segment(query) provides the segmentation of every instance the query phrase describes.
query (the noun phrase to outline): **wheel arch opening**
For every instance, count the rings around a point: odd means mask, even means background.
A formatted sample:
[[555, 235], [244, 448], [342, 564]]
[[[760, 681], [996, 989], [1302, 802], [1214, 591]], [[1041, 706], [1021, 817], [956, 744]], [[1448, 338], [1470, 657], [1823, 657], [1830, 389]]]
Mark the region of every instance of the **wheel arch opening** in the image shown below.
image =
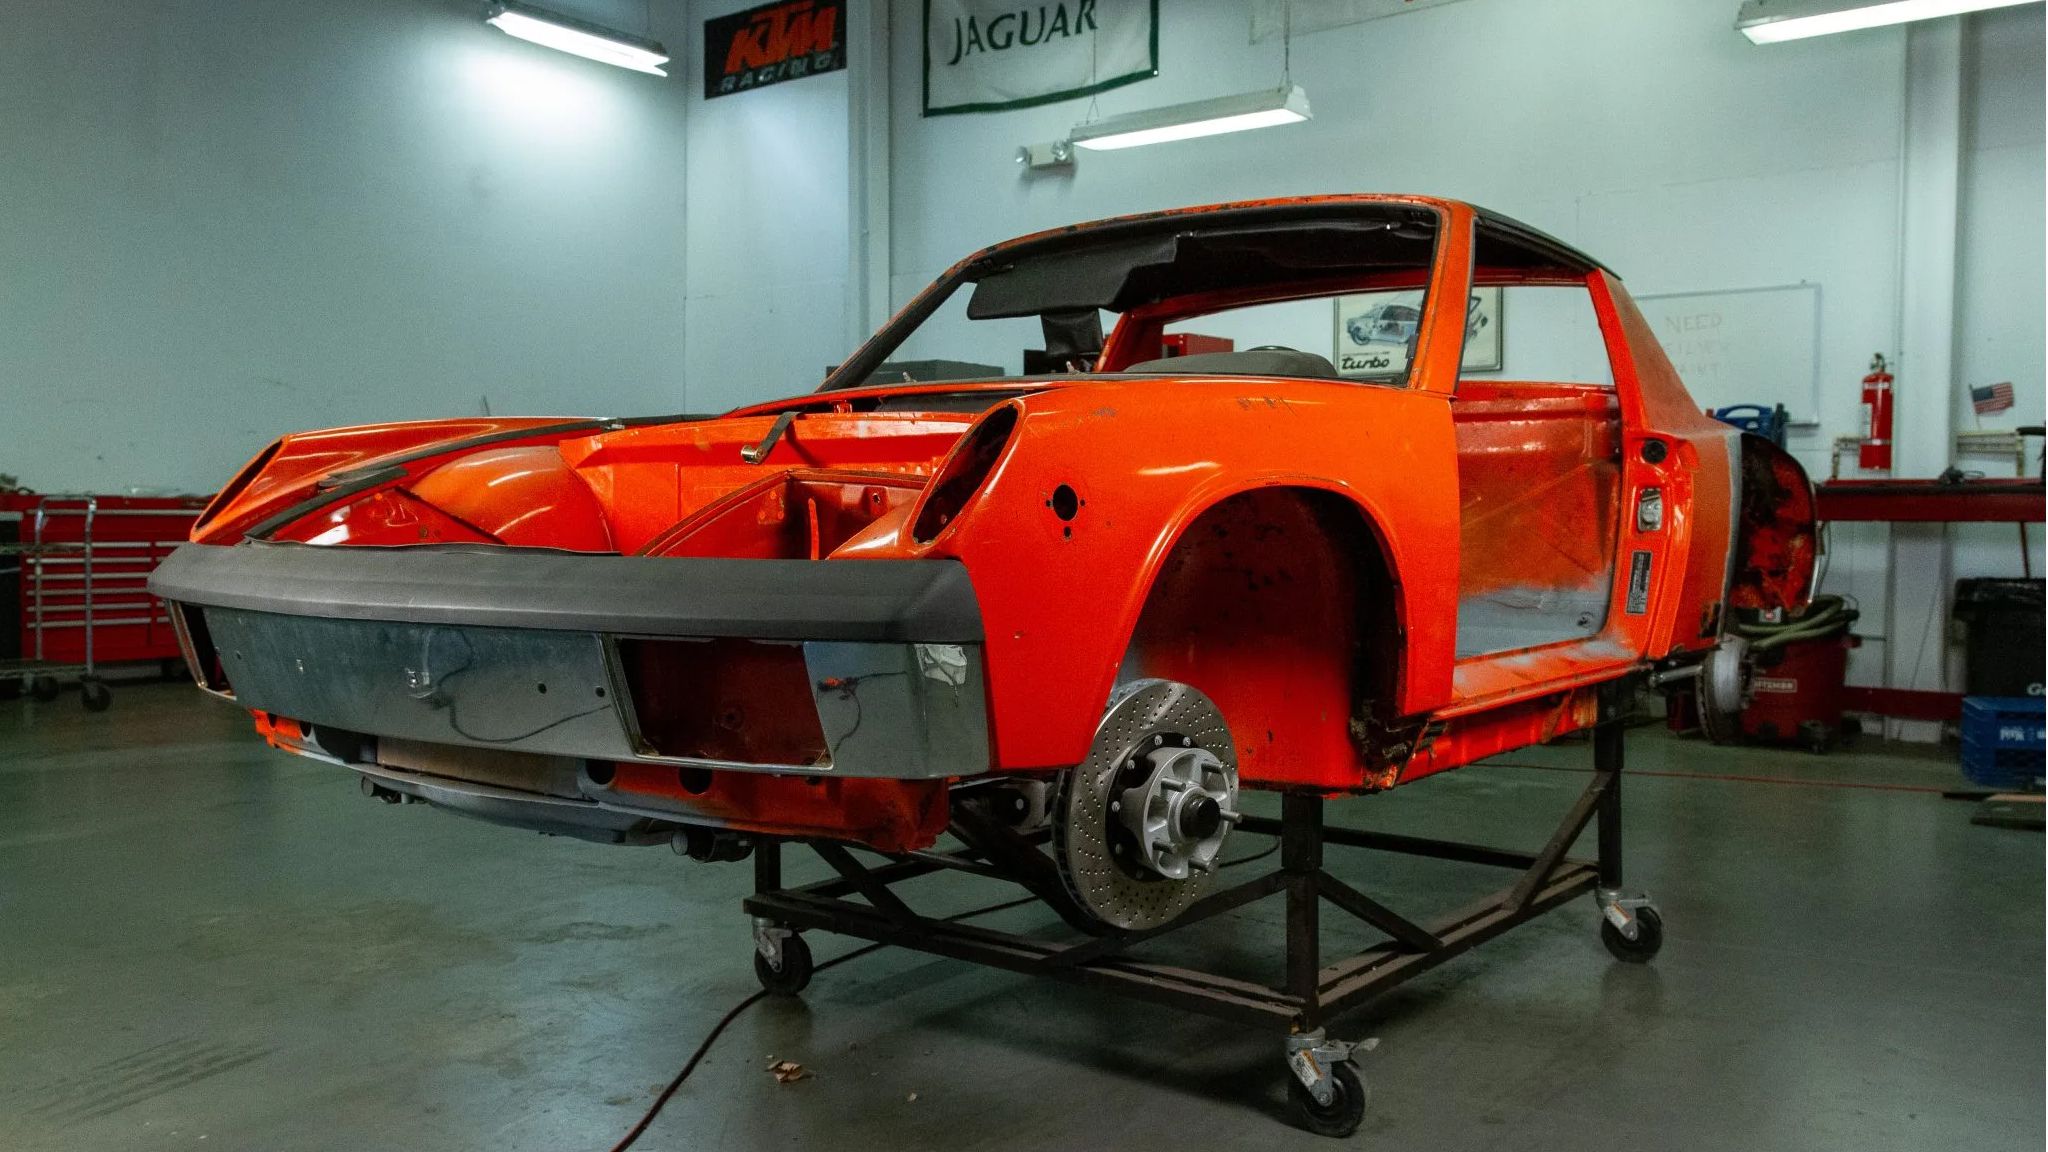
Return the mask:
[[1396, 740], [1392, 728], [1404, 664], [1398, 583], [1380, 532], [1365, 509], [1342, 493], [1313, 487], [1273, 486], [1241, 491], [1214, 502], [1183, 528], [1154, 573], [1118, 670], [1118, 683], [1151, 676], [1192, 684], [1214, 699], [1229, 724], [1245, 776], [1264, 782], [1338, 788], [1360, 787], [1363, 769], [1377, 766], [1379, 748]]

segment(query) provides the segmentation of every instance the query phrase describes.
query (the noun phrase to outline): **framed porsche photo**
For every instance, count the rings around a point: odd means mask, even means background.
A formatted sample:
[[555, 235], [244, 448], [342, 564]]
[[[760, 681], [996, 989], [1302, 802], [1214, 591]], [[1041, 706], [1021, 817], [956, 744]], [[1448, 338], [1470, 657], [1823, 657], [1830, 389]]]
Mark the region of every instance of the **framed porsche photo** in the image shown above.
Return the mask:
[[1472, 288], [1468, 302], [1465, 344], [1460, 370], [1468, 372], [1500, 371], [1504, 364], [1504, 292], [1500, 286]]
[[[1413, 355], [1423, 312], [1423, 291], [1412, 289], [1346, 295], [1335, 299], [1333, 360], [1342, 376], [1361, 379], [1393, 379], [1405, 376]], [[1479, 287], [1471, 289], [1466, 312], [1466, 338], [1461, 369], [1467, 372], [1499, 371], [1503, 365], [1503, 299], [1500, 287]]]

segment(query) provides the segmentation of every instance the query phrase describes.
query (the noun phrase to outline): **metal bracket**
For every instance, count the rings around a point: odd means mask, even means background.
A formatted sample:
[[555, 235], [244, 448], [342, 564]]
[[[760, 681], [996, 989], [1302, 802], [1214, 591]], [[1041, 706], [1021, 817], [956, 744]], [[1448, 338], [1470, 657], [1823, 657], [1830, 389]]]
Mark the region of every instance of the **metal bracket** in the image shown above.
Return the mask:
[[1625, 894], [1619, 889], [1599, 888], [1593, 893], [1603, 915], [1628, 940], [1633, 941], [1638, 937], [1639, 929], [1634, 911], [1654, 905], [1647, 893]]
[[1293, 1034], [1286, 1038], [1286, 1057], [1291, 1071], [1320, 1105], [1329, 1105], [1333, 1094], [1331, 1069], [1337, 1065], [1351, 1061], [1355, 1052], [1369, 1052], [1378, 1046], [1377, 1037], [1357, 1042], [1347, 1042], [1329, 1039], [1324, 1029], [1318, 1028], [1310, 1032]]
[[797, 409], [789, 409], [779, 415], [764, 438], [756, 444], [741, 447], [742, 458], [749, 464], [759, 464], [765, 459], [799, 414]]
[[780, 972], [783, 967], [783, 941], [795, 935], [793, 930], [765, 917], [756, 916], [752, 918], [754, 943], [757, 951], [774, 971]]

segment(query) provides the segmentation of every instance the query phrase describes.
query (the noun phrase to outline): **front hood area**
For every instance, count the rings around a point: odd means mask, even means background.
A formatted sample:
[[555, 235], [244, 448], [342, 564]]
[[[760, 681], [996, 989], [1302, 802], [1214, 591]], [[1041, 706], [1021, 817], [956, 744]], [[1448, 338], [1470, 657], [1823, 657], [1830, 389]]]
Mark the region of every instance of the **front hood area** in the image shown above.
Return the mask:
[[868, 523], [902, 513], [975, 418], [971, 413], [783, 412], [631, 428], [566, 441], [558, 447], [564, 464], [604, 508], [616, 551], [673, 555], [746, 555], [820, 558], [830, 555]]
[[226, 544], [247, 536], [325, 545], [489, 543], [590, 552], [821, 558], [864, 536], [876, 538], [901, 517], [977, 413], [973, 411], [875, 411], [888, 391], [861, 397], [806, 398], [715, 417], [643, 421], [439, 421], [290, 435], [272, 446], [227, 487], [194, 532], [197, 541]]
[[263, 532], [275, 518], [320, 493], [349, 485], [350, 479], [435, 454], [447, 446], [499, 443], [595, 427], [594, 421], [557, 418], [495, 418], [485, 417], [366, 425], [290, 433], [269, 444], [224, 485], [194, 524], [194, 541], [229, 544], [249, 531]]

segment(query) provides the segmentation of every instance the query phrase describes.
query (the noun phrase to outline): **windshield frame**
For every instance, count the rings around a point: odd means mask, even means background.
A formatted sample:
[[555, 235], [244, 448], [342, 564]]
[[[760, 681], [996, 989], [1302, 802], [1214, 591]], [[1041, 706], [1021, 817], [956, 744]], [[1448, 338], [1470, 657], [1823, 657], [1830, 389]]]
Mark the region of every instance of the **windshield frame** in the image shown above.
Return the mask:
[[[868, 377], [919, 330], [962, 286], [971, 286], [1013, 258], [1067, 248], [1079, 252], [1148, 235], [1245, 231], [1266, 223], [1276, 228], [1295, 228], [1318, 221], [1346, 223], [1411, 215], [1419, 209], [1435, 215], [1435, 231], [1428, 267], [1392, 268], [1371, 277], [1397, 276], [1424, 289], [1424, 321], [1414, 364], [1427, 368], [1429, 344], [1449, 340], [1462, 349], [1463, 315], [1456, 316], [1455, 333], [1445, 328], [1432, 301], [1446, 297], [1464, 300], [1461, 282], [1470, 280], [1472, 210], [1463, 204], [1426, 198], [1379, 196], [1342, 196], [1254, 202], [1122, 217], [1038, 233], [985, 249], [959, 262], [926, 287], [828, 376], [817, 391], [834, 392], [874, 386]], [[1103, 359], [1112, 364], [1143, 360], [1128, 355], [1136, 315], [1166, 316], [1206, 297], [1237, 299], [1235, 306], [1319, 295], [1332, 283], [1361, 281], [1359, 273], [1340, 277], [1304, 275], [1298, 282], [1270, 282], [1238, 292], [1198, 292], [1147, 303], [1122, 314], [1105, 344]], [[1452, 390], [1455, 376], [1439, 389], [1433, 379], [1419, 381], [1413, 366], [1399, 386]], [[1111, 358], [1112, 349], [1128, 358]]]

